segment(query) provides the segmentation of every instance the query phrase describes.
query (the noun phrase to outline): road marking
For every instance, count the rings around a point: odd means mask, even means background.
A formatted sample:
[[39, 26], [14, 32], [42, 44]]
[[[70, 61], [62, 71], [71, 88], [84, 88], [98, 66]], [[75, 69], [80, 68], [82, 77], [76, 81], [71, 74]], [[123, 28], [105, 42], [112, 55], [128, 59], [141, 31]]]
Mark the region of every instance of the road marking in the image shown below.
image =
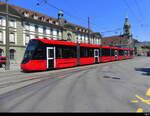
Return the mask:
[[146, 104], [150, 105], [150, 100], [146, 100], [143, 98], [137, 95], [135, 96], [142, 102], [146, 103]]
[[[138, 99], [135, 99], [131, 100], [131, 103], [137, 103], [142, 102], [146, 104], [150, 105], [150, 99], [148, 100], [145, 99], [138, 95], [136, 95], [134, 96]], [[136, 112], [138, 113], [142, 113], [143, 111], [143, 109], [142, 108], [138, 108]], [[150, 87], [145, 94], [146, 96], [150, 96]]]
[[131, 100], [131, 103], [139, 103], [139, 101], [137, 100]]
[[147, 91], [146, 96], [150, 96], [150, 87]]
[[138, 108], [136, 112], [138, 113], [142, 113], [143, 111], [143, 109], [142, 108]]

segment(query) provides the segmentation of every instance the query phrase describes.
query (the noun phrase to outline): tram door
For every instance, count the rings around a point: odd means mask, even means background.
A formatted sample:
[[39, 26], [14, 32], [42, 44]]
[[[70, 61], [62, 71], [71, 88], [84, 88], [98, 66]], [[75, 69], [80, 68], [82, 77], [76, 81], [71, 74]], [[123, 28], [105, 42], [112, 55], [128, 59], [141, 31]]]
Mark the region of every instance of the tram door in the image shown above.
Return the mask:
[[94, 59], [95, 63], [98, 63], [99, 61], [99, 49], [94, 49]]
[[51, 69], [55, 68], [55, 56], [56, 58], [55, 53], [55, 47], [47, 47], [47, 51], [46, 49], [47, 53], [47, 69]]

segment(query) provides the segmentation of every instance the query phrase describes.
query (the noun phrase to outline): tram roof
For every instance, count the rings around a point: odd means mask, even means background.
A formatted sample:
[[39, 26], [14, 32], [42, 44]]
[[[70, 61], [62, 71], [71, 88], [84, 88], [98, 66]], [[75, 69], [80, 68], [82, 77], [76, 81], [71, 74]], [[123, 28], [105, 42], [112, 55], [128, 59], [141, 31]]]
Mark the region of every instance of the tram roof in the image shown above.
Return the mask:
[[102, 48], [112, 48], [109, 46], [102, 46]]
[[80, 44], [81, 47], [91, 47], [96, 48], [100, 48], [102, 46], [98, 45], [88, 44]]
[[110, 47], [113, 49], [118, 49], [118, 47]]
[[64, 45], [73, 46], [77, 46], [77, 44], [76, 43], [63, 41], [53, 40], [43, 39], [35, 38], [35, 39], [40, 41], [46, 44], [51, 44], [60, 45]]

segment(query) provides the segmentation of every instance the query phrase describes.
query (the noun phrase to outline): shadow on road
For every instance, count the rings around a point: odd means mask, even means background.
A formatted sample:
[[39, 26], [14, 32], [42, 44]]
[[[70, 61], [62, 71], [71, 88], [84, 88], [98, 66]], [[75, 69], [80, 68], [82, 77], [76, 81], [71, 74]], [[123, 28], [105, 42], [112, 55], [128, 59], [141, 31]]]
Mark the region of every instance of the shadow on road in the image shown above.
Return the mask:
[[145, 75], [150, 76], [150, 68], [135, 68], [136, 71], [138, 71], [145, 72], [141, 74]]

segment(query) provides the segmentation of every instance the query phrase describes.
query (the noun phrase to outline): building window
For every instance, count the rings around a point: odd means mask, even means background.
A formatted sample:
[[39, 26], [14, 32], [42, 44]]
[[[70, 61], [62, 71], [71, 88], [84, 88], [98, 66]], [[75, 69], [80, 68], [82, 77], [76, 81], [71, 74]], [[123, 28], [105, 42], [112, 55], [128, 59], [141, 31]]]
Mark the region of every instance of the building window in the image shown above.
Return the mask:
[[30, 31], [35, 32], [35, 25], [34, 24], [30, 24]]
[[53, 21], [53, 25], [54, 24], [57, 22]]
[[3, 21], [3, 17], [0, 17], [0, 25], [2, 25]]
[[10, 19], [10, 23], [9, 21], [10, 27], [15, 27], [15, 20], [14, 19]]
[[27, 21], [24, 26], [25, 26], [25, 30], [30, 30], [30, 25]]
[[59, 36], [59, 30], [57, 30], [57, 36]]
[[26, 46], [27, 45], [30, 39], [30, 36], [28, 35], [26, 35], [25, 42]]
[[0, 42], [4, 41], [3, 40], [3, 33], [4, 32], [0, 31]]
[[44, 33], [45, 34], [50, 36], [51, 32], [51, 31], [49, 27], [44, 27], [44, 31], [43, 29]]
[[59, 30], [57, 30], [57, 39], [58, 41], [60, 37], [59, 33]]
[[32, 15], [33, 18], [37, 20], [38, 18], [38, 16], [34, 14], [35, 15]]
[[79, 43], [78, 37], [76, 37], [76, 42]]
[[43, 28], [43, 33], [46, 34], [46, 29], [48, 28], [44, 27]]
[[10, 49], [10, 60], [14, 60], [15, 58], [15, 50], [14, 49]]
[[23, 14], [25, 17], [29, 17], [29, 13], [28, 12], [24, 12]]
[[83, 35], [81, 39], [82, 43], [84, 43], [84, 39]]
[[52, 40], [53, 38], [53, 29], [51, 27], [51, 31], [50, 34]]
[[55, 28], [53, 28], [53, 39], [56, 40], [57, 40], [57, 29]]
[[67, 41], [71, 41], [72, 37], [72, 36], [69, 32], [67, 35]]
[[14, 44], [15, 40], [15, 33], [10, 33], [10, 42], [13, 42]]
[[39, 36], [35, 36], [35, 38], [39, 38]]
[[38, 33], [38, 25], [35, 25], [35, 32]]
[[43, 33], [43, 26], [40, 25], [38, 28], [38, 31], [35, 32]]
[[82, 43], [82, 38], [80, 36], [79, 41], [79, 43]]
[[3, 49], [0, 49], [0, 56], [3, 56]]

